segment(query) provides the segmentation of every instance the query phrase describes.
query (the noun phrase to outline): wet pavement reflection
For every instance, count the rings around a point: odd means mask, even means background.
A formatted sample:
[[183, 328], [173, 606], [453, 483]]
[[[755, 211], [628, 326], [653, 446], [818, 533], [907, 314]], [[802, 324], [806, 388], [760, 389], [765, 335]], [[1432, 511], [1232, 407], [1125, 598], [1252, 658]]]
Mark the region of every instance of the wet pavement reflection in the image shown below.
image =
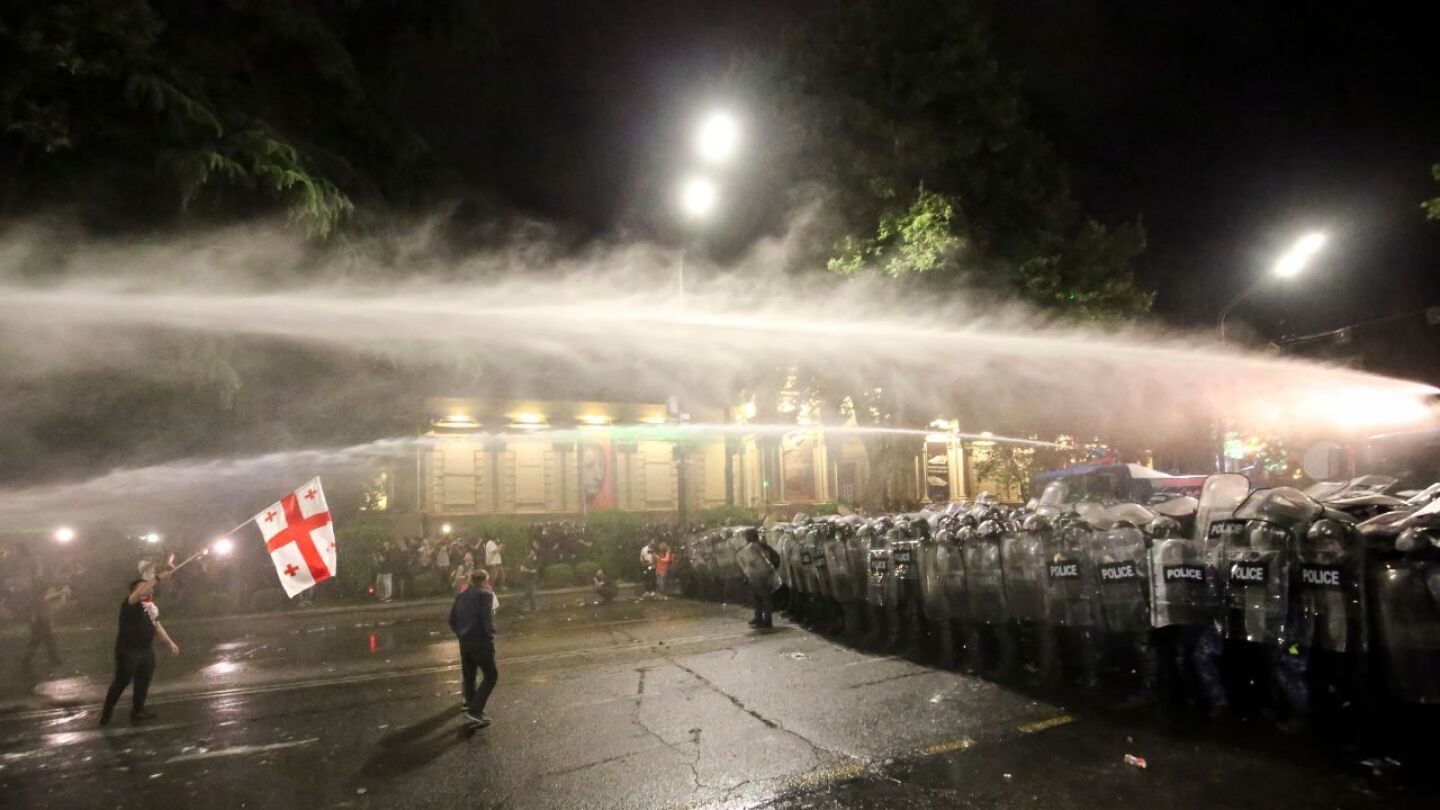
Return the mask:
[[[891, 656], [867, 654], [789, 626], [762, 633], [748, 629], [742, 608], [673, 600], [501, 615], [498, 647], [501, 681], [488, 710], [495, 724], [476, 732], [459, 717], [457, 649], [445, 625], [449, 605], [434, 603], [335, 613], [189, 622], [171, 620], [183, 655], [161, 659], [154, 695], [155, 721], [96, 727], [96, 703], [109, 677], [109, 633], [100, 630], [64, 636], [65, 670], [29, 688], [7, 672], [8, 701], [0, 712], [0, 795], [16, 807], [265, 806], [596, 808], [1126, 806], [1201, 808], [1245, 806], [1434, 807], [1435, 793], [1347, 771], [1320, 749], [1244, 729], [1188, 735], [1159, 730], [1143, 709], [1090, 710]], [[1145, 756], [1147, 770], [1125, 764], [1126, 753]]]

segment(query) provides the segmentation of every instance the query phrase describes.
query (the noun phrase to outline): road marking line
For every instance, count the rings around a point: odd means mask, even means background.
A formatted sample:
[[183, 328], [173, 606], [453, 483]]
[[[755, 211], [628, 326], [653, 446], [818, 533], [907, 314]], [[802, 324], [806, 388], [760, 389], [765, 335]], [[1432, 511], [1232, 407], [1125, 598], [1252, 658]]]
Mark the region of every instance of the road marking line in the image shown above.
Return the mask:
[[976, 743], [970, 738], [963, 738], [951, 741], [939, 743], [925, 747], [919, 750], [919, 754], [923, 756], [931, 756], [970, 748]]
[[1017, 731], [1028, 734], [1049, 729], [1070, 723], [1076, 719], [1072, 716], [1067, 714], [1062, 714], [1047, 719], [1023, 724], [1016, 727]]
[[202, 752], [176, 755], [166, 760], [164, 764], [170, 764], [229, 756], [246, 755], [291, 748], [308, 745], [318, 742], [319, 738], [308, 738], [310, 739], [265, 745], [247, 746], [238, 746]]
[[863, 763], [853, 763], [846, 765], [815, 770], [796, 776], [789, 780], [790, 784], [797, 787], [811, 787], [833, 782], [843, 781], [861, 775], [867, 770], [868, 766]]

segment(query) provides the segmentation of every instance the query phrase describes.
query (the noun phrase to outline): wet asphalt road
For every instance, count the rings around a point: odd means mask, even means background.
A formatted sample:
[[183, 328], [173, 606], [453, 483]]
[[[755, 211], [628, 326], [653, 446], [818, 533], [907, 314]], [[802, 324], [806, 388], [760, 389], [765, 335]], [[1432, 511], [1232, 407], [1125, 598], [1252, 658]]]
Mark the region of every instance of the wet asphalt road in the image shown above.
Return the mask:
[[[1374, 808], [1440, 806], [1440, 794], [1349, 771], [1320, 746], [1235, 724], [1188, 737], [1160, 730], [1142, 709], [1108, 711], [1059, 706], [988, 682], [890, 657], [865, 654], [789, 626], [764, 634], [748, 631], [740, 608], [672, 600], [553, 610], [529, 618], [500, 611], [500, 683], [489, 710], [495, 725], [473, 733], [460, 721], [456, 651], [444, 625], [445, 606], [432, 604], [321, 615], [303, 613], [239, 622], [170, 622], [183, 655], [162, 658], [151, 702], [158, 719], [133, 727], [122, 710], [107, 731], [96, 728], [97, 706], [109, 676], [110, 626], [64, 634], [65, 668], [33, 685], [20, 684], [11, 659], [0, 676], [0, 807], [487, 807], [530, 808], [1261, 807]], [[1123, 764], [1126, 752], [1146, 757], [1147, 770]]]

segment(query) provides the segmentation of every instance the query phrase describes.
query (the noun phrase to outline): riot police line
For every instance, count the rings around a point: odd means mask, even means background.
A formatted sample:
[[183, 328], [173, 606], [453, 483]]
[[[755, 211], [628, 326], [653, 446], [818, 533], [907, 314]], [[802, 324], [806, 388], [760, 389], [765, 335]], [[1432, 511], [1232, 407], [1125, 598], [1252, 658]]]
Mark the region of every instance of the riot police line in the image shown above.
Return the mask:
[[[1303, 726], [1320, 716], [1346, 726], [1381, 711], [1440, 703], [1440, 484], [1406, 499], [1384, 493], [1393, 480], [1373, 477], [1318, 485], [1304, 492], [1288, 487], [1256, 489], [1241, 475], [1221, 474], [1207, 478], [1198, 498], [1182, 495], [1147, 504], [1070, 502], [1064, 480], [1052, 482], [1041, 497], [1022, 508], [1010, 508], [987, 496], [914, 513], [873, 517], [796, 515], [790, 523], [702, 531], [685, 542], [686, 588], [694, 597], [743, 602], [757, 588], [778, 590], [786, 615], [802, 625], [871, 649], [900, 652], [1001, 680], [1023, 679], [1044, 688], [1119, 689], [1153, 695], [1161, 705], [1214, 713], [1265, 711], [1285, 725]], [[764, 541], [778, 553], [778, 567], [763, 554], [743, 553], [748, 542]]]

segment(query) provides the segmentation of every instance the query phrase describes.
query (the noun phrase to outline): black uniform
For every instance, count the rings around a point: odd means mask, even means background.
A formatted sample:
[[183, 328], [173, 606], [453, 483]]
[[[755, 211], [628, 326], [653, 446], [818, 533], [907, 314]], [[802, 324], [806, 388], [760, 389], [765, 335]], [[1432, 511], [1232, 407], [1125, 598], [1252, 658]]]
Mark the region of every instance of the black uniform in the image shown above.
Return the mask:
[[[768, 587], [752, 587], [754, 598], [754, 617], [751, 622], [756, 628], [766, 628], [773, 627], [773, 590]], [[779, 553], [772, 547], [758, 538], [758, 533], [753, 541], [759, 548], [772, 567], [778, 571], [780, 563]]]
[[102, 725], [108, 722], [125, 688], [133, 682], [132, 703], [132, 715], [143, 714], [149, 687], [155, 668], [155, 658], [153, 643], [156, 634], [155, 621], [151, 615], [151, 603], [144, 601], [132, 603], [127, 599], [120, 606], [118, 618], [118, 630], [115, 648], [116, 673], [107, 693], [101, 715]]
[[[495, 657], [493, 618], [494, 594], [486, 588], [472, 587], [456, 597], [449, 620], [450, 626], [459, 641], [462, 667], [462, 690], [468, 714], [480, 718], [498, 679]], [[475, 684], [477, 669], [484, 677], [477, 690]]]

